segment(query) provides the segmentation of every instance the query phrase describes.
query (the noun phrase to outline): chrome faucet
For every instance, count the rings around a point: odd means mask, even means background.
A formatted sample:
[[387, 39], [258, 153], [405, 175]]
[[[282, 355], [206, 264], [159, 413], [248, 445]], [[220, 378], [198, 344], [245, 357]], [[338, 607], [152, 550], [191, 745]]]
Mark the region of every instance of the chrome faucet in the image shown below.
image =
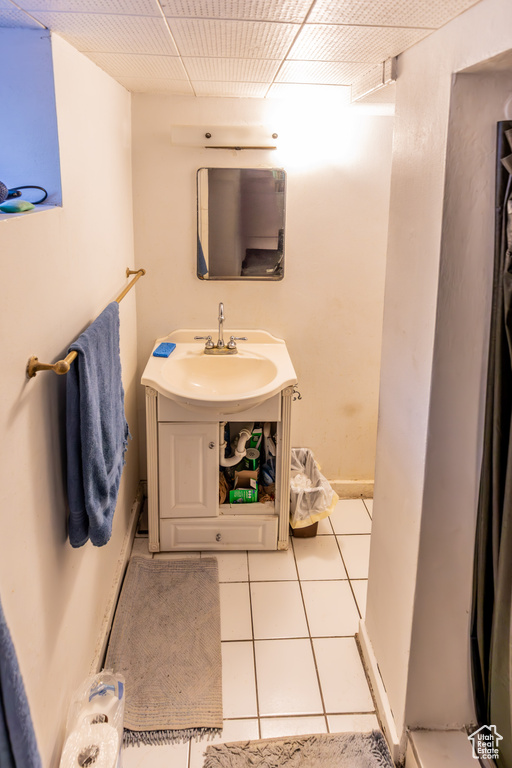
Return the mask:
[[236, 341], [241, 340], [248, 341], [247, 337], [238, 337], [230, 336], [229, 343], [225, 344], [223, 336], [223, 326], [225, 319], [223, 302], [219, 302], [218, 330], [218, 340], [215, 346], [210, 335], [206, 336], [195, 336], [194, 340], [206, 340], [204, 351], [204, 353], [209, 355], [224, 354], [232, 355], [238, 352]]
[[218, 322], [219, 326], [218, 335], [217, 347], [219, 350], [225, 347], [223, 336], [223, 324], [225, 319], [224, 312], [223, 302], [219, 302], [219, 313]]

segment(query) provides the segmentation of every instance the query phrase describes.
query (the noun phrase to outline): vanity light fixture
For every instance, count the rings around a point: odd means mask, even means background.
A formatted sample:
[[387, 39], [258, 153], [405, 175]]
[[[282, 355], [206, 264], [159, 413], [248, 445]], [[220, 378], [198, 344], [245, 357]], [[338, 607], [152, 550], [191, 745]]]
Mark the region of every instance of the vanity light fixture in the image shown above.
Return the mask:
[[174, 146], [184, 146], [217, 149], [231, 149], [240, 150], [244, 149], [269, 150], [277, 149], [278, 134], [265, 126], [213, 126], [208, 127], [200, 126], [172, 126], [171, 131], [171, 141]]

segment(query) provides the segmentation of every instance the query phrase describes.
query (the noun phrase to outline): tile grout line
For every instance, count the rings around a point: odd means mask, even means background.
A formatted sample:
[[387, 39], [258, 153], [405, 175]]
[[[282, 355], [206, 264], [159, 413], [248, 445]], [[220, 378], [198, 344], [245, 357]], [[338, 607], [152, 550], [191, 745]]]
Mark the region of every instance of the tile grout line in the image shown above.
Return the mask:
[[326, 710], [325, 702], [318, 667], [313, 641], [310, 628], [302, 586], [295, 550], [292, 541], [291, 543], [294, 561], [297, 574], [297, 579], [300, 591], [305, 617], [307, 627], [309, 635], [310, 646], [312, 652], [315, 669], [323, 711], [323, 715], [327, 731], [327, 733], [330, 733]]
[[[255, 640], [260, 643], [293, 640], [299, 640], [318, 639], [322, 640], [327, 639], [349, 639], [354, 637], [354, 634], [322, 635], [313, 635], [310, 634], [306, 635], [282, 636], [258, 638]], [[226, 644], [241, 642], [250, 642], [249, 638], [244, 640], [239, 639], [223, 640], [222, 642]]]
[[[357, 651], [359, 655], [369, 691], [374, 707], [374, 713], [376, 713], [377, 709], [373, 691], [369, 679], [367, 670], [363, 660], [362, 653], [359, 643], [356, 636], [353, 637], [356, 645]], [[336, 541], [347, 575], [351, 591], [359, 614], [362, 620], [363, 617], [352, 586], [352, 579], [351, 579], [342, 554], [338, 536], [339, 535], [335, 535]]]
[[[349, 575], [341, 550], [338, 539], [338, 534], [336, 534], [331, 518], [328, 515], [327, 520], [337, 544], [338, 548], [345, 571], [346, 575], [346, 579], [338, 579], [341, 581], [348, 581], [349, 585], [355, 604], [358, 613], [360, 618], [363, 618], [354, 590], [351, 583], [352, 580]], [[348, 636], [342, 635], [344, 636], [329, 636], [333, 639], [336, 637], [352, 637], [353, 635]], [[323, 579], [320, 581], [339, 581], [337, 580]], [[325, 535], [332, 535], [330, 534], [322, 534]], [[361, 535], [359, 534], [351, 534], [354, 535]], [[301, 591], [302, 593], [302, 586]]]
[[372, 516], [370, 513], [369, 509], [366, 505], [364, 498], [361, 495], [361, 499], [363, 503], [363, 505], [367, 513], [370, 518], [370, 520], [373, 520]]
[[[344, 559], [343, 556], [337, 534], [335, 536], [336, 543], [346, 572], [349, 585], [360, 619], [363, 619], [363, 615], [358, 603], [352, 584], [352, 580], [349, 574], [349, 572]], [[355, 535], [360, 535], [359, 533]]]
[[253, 610], [252, 605], [251, 582], [249, 551], [246, 551], [247, 571], [250, 614], [251, 618], [251, 629], [252, 639], [253, 661], [255, 685], [256, 705], [258, 729], [258, 738], [261, 739], [261, 732], [260, 709], [259, 698], [258, 681], [256, 661], [254, 626]]
[[[322, 713], [308, 713], [306, 714], [287, 714], [281, 715], [277, 714], [269, 715], [263, 715], [261, 719], [267, 720], [304, 719], [308, 719], [312, 717], [323, 717]], [[375, 710], [360, 710], [356, 711], [339, 711], [327, 713], [327, 716], [364, 715], [371, 715], [375, 713]], [[257, 718], [253, 716], [237, 716], [224, 718], [226, 722], [249, 721], [253, 721]], [[279, 738], [286, 738], [284, 737], [276, 737]]]

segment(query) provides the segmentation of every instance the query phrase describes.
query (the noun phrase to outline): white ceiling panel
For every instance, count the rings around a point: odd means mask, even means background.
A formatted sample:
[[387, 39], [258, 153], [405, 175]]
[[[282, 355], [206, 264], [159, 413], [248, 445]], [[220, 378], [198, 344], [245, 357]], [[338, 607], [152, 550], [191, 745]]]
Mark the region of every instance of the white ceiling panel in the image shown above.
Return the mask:
[[268, 89], [268, 84], [264, 83], [246, 83], [224, 82], [198, 81], [192, 81], [193, 88], [198, 97], [256, 98], [264, 98]]
[[377, 63], [391, 57], [395, 56], [423, 38], [428, 34], [428, 30], [415, 28], [375, 27], [353, 26], [319, 25], [308, 24], [303, 27], [289, 55], [288, 59], [295, 60], [345, 61]]
[[[305, 98], [323, 93], [334, 99], [345, 100], [352, 87], [355, 99], [361, 78], [384, 62], [398, 55], [480, 0], [0, 0], [0, 27], [46, 27], [60, 35], [128, 89], [139, 92], [187, 94], [200, 96]], [[381, 97], [389, 100], [392, 88]]]
[[206, 81], [271, 83], [279, 67], [279, 61], [255, 59], [231, 59], [209, 58], [192, 58], [184, 57], [183, 62], [191, 80]]
[[89, 58], [114, 78], [122, 77], [143, 78], [148, 79], [153, 78], [158, 79], [187, 80], [187, 74], [180, 58], [168, 56], [155, 56], [115, 53], [89, 53]]
[[183, 81], [149, 78], [140, 78], [120, 77], [116, 80], [128, 90], [137, 93], [164, 93], [178, 95], [193, 95], [193, 91], [188, 81]]
[[5, 3], [0, 6], [0, 28], [23, 28], [40, 29], [44, 27], [43, 25], [10, 4]]
[[308, 19], [309, 23], [350, 24], [389, 26], [439, 28], [452, 18], [476, 3], [479, 0], [341, 0], [337, 3], [330, 0], [317, 0]]
[[351, 90], [350, 86], [339, 86], [319, 85], [276, 83], [271, 86], [267, 95], [268, 98], [290, 99], [296, 101], [301, 100], [305, 103], [320, 99], [328, 98], [342, 104], [350, 102]]
[[181, 55], [185, 57], [255, 58], [270, 59], [282, 59], [285, 55], [299, 29], [298, 25], [258, 22], [192, 19], [169, 19], [170, 27]]
[[303, 22], [312, 3], [312, 0], [252, 0], [161, 0], [161, 4], [166, 16], [173, 17], [186, 17], [213, 18], [267, 21], [275, 21], [297, 23]]
[[91, 14], [74, 14], [38, 12], [36, 17], [80, 51], [87, 52], [101, 52], [176, 55], [177, 51], [168, 32], [163, 19], [144, 17]]
[[128, 15], [162, 17], [156, 0], [20, 0], [16, 3], [26, 11], [52, 11], [64, 13], [91, 14], [96, 13], [112, 15]]
[[327, 62], [309, 61], [285, 61], [276, 78], [276, 82], [341, 85], [350, 85], [354, 80], [368, 69], [368, 63]]

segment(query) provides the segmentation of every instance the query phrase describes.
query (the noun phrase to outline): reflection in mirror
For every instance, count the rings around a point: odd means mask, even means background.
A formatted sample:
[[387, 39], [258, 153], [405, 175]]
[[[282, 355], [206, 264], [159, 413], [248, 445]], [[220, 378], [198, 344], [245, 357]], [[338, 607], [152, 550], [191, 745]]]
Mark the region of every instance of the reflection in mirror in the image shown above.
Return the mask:
[[281, 169], [246, 169], [200, 168], [197, 175], [198, 220], [197, 274], [199, 278], [210, 280], [249, 279], [264, 280], [281, 280], [284, 274], [285, 172]]

